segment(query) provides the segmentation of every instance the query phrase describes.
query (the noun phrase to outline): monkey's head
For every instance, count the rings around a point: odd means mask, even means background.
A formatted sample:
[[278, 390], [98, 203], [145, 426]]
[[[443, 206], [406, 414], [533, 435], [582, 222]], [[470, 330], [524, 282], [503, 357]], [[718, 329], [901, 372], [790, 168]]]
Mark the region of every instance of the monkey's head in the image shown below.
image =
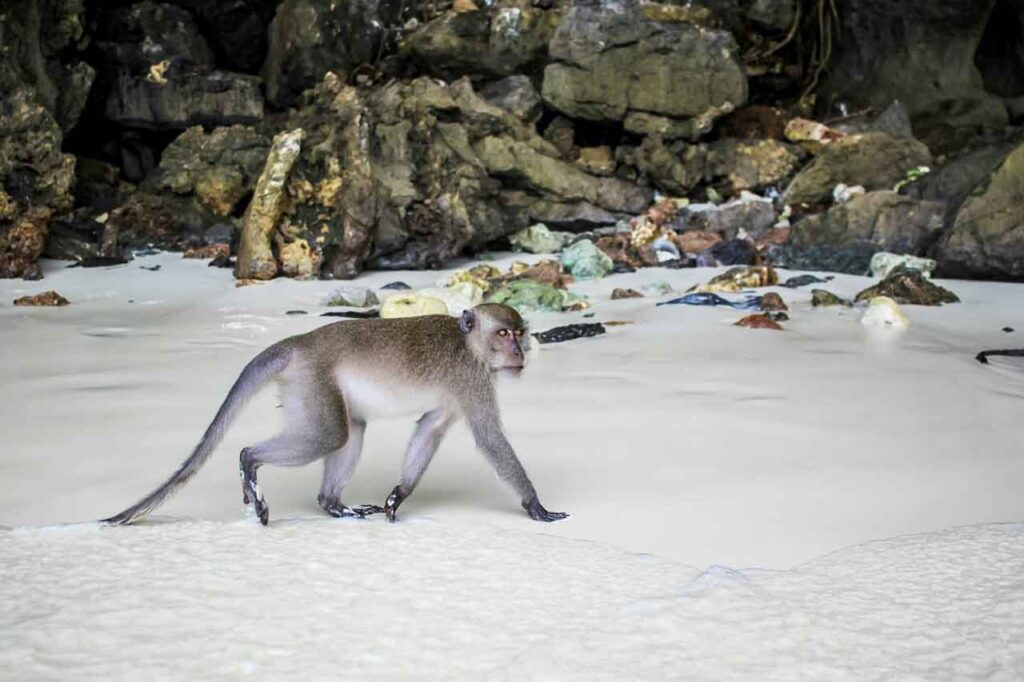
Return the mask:
[[463, 312], [459, 323], [468, 345], [478, 359], [493, 371], [503, 371], [517, 376], [525, 366], [526, 360], [524, 348], [529, 342], [526, 323], [515, 309], [503, 304], [485, 303]]

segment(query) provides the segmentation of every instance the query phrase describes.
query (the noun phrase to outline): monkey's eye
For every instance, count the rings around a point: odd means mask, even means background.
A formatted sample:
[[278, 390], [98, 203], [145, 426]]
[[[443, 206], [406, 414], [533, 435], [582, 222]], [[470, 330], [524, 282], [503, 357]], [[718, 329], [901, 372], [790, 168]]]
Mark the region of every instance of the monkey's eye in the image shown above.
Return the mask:
[[508, 336], [508, 330], [506, 329], [502, 329], [497, 332], [499, 336], [504, 337]]
[[524, 331], [522, 329], [518, 329], [513, 332], [513, 333], [515, 337], [519, 338], [523, 336]]

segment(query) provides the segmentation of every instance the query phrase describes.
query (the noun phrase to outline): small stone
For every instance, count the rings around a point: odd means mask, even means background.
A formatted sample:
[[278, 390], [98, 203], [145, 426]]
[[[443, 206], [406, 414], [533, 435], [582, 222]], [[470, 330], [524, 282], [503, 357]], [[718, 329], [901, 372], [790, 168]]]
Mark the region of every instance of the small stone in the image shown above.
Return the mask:
[[402, 294], [393, 296], [385, 301], [380, 311], [380, 318], [400, 318], [431, 315], [448, 315], [448, 307], [442, 300], [417, 294]]
[[303, 310], [289, 310], [284, 314], [291, 316], [301, 315], [305, 315], [308, 314], [307, 311]]
[[541, 344], [556, 343], [600, 335], [606, 332], [604, 325], [600, 323], [583, 323], [557, 327], [543, 332], [533, 334], [532, 336]]
[[349, 307], [364, 308], [378, 305], [380, 302], [375, 293], [370, 289], [366, 287], [355, 285], [346, 285], [338, 288], [327, 295], [322, 304], [327, 307]]
[[643, 298], [644, 296], [642, 293], [633, 289], [621, 288], [617, 288], [612, 291], [611, 298], [612, 300], [616, 300], [634, 298]]
[[194, 246], [186, 248], [183, 254], [183, 258], [194, 259], [211, 259], [226, 258], [230, 257], [230, 246], [226, 243], [214, 243], [203, 246]]
[[764, 294], [761, 298], [761, 307], [762, 311], [768, 312], [787, 311], [788, 307], [778, 293], [772, 292]]
[[716, 244], [722, 241], [720, 237], [716, 234], [699, 230], [688, 230], [679, 235], [675, 236], [674, 241], [679, 250], [685, 253], [692, 254], [699, 254], [704, 252]]
[[572, 242], [576, 237], [573, 233], [557, 231], [552, 231], [541, 222], [510, 235], [509, 240], [514, 250], [537, 254], [556, 253]]
[[521, 313], [525, 313], [541, 311], [560, 312], [567, 310], [580, 309], [586, 309], [586, 299], [562, 289], [528, 279], [517, 279], [507, 283], [490, 295], [487, 302], [502, 303], [512, 306]]
[[738, 292], [744, 289], [775, 285], [778, 281], [777, 272], [769, 265], [763, 266], [735, 267], [713, 278], [705, 285], [695, 287], [695, 291], [714, 292]]
[[235, 264], [235, 261], [227, 255], [215, 258], [208, 263], [208, 267], [233, 268]]
[[917, 270], [897, 269], [891, 273], [881, 282], [858, 293], [855, 300], [859, 302], [873, 299], [877, 297], [889, 297], [899, 304], [909, 304], [935, 306], [947, 303], [957, 303], [961, 300], [952, 292], [931, 282], [923, 273]]
[[901, 328], [905, 328], [909, 325], [909, 321], [900, 309], [895, 300], [886, 296], [877, 296], [869, 300], [868, 307], [861, 319], [862, 324], [870, 326], [883, 326]]
[[614, 173], [616, 168], [615, 160], [610, 146], [598, 146], [596, 147], [585, 147], [580, 149], [576, 164], [583, 170], [594, 175], [606, 176]]
[[586, 280], [600, 278], [610, 274], [614, 268], [614, 264], [611, 258], [601, 250], [591, 241], [585, 239], [579, 241], [563, 250], [561, 257], [562, 265], [578, 280]]
[[753, 314], [742, 318], [735, 323], [734, 325], [753, 329], [763, 329], [782, 330], [783, 328], [777, 321], [764, 314]]
[[147, 271], [156, 272], [161, 270], [161, 265], [157, 264], [149, 266], [140, 265], [140, 269], [146, 270]]
[[1015, 331], [1014, 328], [1010, 327], [1006, 326], [1008, 327], [1003, 327], [1001, 331], [1005, 332], [1006, 333], [1011, 333]]
[[516, 279], [529, 279], [539, 283], [550, 285], [560, 289], [564, 289], [570, 284], [574, 283], [574, 278], [565, 272], [562, 266], [558, 261], [550, 260], [543, 260], [514, 274]]
[[387, 284], [379, 288], [383, 290], [410, 290], [413, 288], [406, 283], [401, 281], [396, 281]]
[[802, 118], [793, 118], [786, 125], [784, 133], [787, 140], [798, 143], [805, 143], [805, 147], [812, 151], [817, 149], [821, 146], [844, 137], [843, 133], [818, 122]]
[[834, 294], [826, 290], [820, 289], [812, 289], [812, 307], [822, 307], [837, 306], [852, 307], [853, 303]]
[[788, 313], [780, 311], [776, 311], [774, 312], [766, 312], [765, 315], [770, 319], [774, 321], [779, 322], [787, 321], [790, 319]]
[[711, 257], [717, 265], [752, 265], [758, 261], [758, 255], [756, 250], [750, 242], [744, 239], [734, 239], [715, 243], [703, 253], [705, 258]]
[[69, 305], [69, 301], [54, 290], [51, 290], [37, 294], [24, 296], [13, 301], [14, 306], [48, 306], [52, 307]]

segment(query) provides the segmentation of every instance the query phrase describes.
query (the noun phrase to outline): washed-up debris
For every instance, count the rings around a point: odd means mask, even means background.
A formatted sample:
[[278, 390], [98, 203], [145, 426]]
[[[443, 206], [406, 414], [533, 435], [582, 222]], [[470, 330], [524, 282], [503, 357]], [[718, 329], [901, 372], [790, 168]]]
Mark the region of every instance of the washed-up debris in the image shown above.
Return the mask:
[[709, 292], [697, 292], [690, 293], [678, 298], [656, 304], [657, 306], [682, 304], [685, 305], [708, 306], [727, 306], [737, 310], [759, 310], [761, 306], [762, 297], [758, 296], [748, 296], [744, 301], [738, 302], [730, 301], [715, 293]]
[[901, 268], [912, 270], [917, 270], [923, 273], [925, 277], [930, 277], [937, 264], [935, 260], [908, 255], [904, 255], [885, 252], [878, 252], [871, 257], [870, 268], [872, 276], [880, 278], [885, 278], [895, 270]]
[[380, 301], [374, 292], [366, 287], [355, 285], [345, 285], [336, 289], [327, 295], [322, 304], [327, 307], [349, 307], [364, 308], [379, 305]]
[[230, 257], [230, 244], [217, 242], [212, 244], [201, 246], [194, 246], [186, 248], [183, 254], [183, 258], [190, 259], [215, 259], [219, 258]]
[[697, 263], [696, 259], [684, 258], [675, 259], [662, 262], [658, 265], [667, 269], [680, 269], [696, 267]]
[[515, 251], [523, 251], [535, 254], [543, 254], [556, 253], [572, 242], [577, 236], [569, 232], [551, 231], [545, 224], [539, 223], [511, 235], [508, 239]]
[[820, 289], [813, 289], [811, 302], [813, 307], [822, 307], [837, 306], [852, 307], [853, 303], [834, 294], [826, 290]]
[[877, 296], [869, 300], [867, 309], [861, 319], [862, 324], [870, 326], [884, 326], [902, 328], [909, 326], [909, 321], [899, 308], [896, 301], [887, 296]]
[[768, 292], [761, 296], [761, 310], [765, 312], [774, 312], [787, 311], [788, 307], [780, 295], [774, 292]]
[[156, 264], [149, 266], [141, 266], [139, 268], [147, 271], [156, 272], [161, 270], [161, 265]]
[[581, 310], [587, 308], [588, 304], [585, 298], [562, 289], [528, 279], [517, 279], [507, 283], [489, 296], [488, 302], [503, 303], [511, 306], [521, 313], [542, 311], [561, 312], [567, 310]]
[[[331, 311], [320, 314], [321, 317], [335, 317], [359, 319], [374, 319], [382, 317], [381, 310], [376, 310], [358, 311], [353, 310], [347, 311]], [[298, 313], [305, 314], [305, 311], [295, 311]], [[415, 315], [404, 315], [410, 317]], [[292, 314], [291, 310], [288, 314]], [[434, 314], [432, 313], [424, 313], [427, 314]]]
[[770, 265], [762, 266], [740, 267], [733, 268], [711, 279], [707, 284], [694, 287], [694, 291], [735, 293], [745, 289], [774, 285], [778, 283], [778, 275]]
[[644, 296], [642, 293], [633, 289], [625, 288], [615, 288], [611, 295], [611, 300], [617, 300], [635, 298], [643, 298]]
[[603, 324], [607, 327], [624, 326], [634, 324], [630, 321], [612, 320], [613, 321], [604, 321]]
[[734, 324], [738, 326], [755, 329], [764, 329], [781, 330], [784, 328], [776, 321], [765, 314], [753, 314], [742, 318]]
[[444, 301], [417, 293], [395, 295], [387, 299], [379, 312], [380, 318], [399, 318], [429, 315], [448, 315], [448, 307]]
[[80, 267], [86, 268], [105, 267], [123, 265], [127, 263], [129, 259], [122, 257], [92, 256], [87, 256], [68, 266], [69, 268]]
[[1008, 327], [1004, 327], [1000, 330], [1006, 333], [1011, 333], [1015, 331], [1014, 328], [1010, 327], [1006, 326]]
[[779, 285], [790, 288], [796, 288], [815, 283], [826, 283], [834, 279], [834, 276], [826, 276], [824, 279], [810, 274], [805, 274], [789, 278]]
[[413, 288], [406, 283], [401, 281], [396, 281], [387, 284], [379, 288], [383, 290], [410, 290]]
[[13, 303], [16, 306], [48, 306], [52, 307], [69, 305], [69, 301], [54, 290], [51, 290], [37, 294], [24, 296], [14, 300]]
[[235, 261], [228, 255], [220, 256], [213, 259], [208, 263], [208, 267], [231, 268], [235, 267]]
[[613, 260], [591, 241], [584, 239], [564, 249], [561, 255], [561, 264], [578, 280], [585, 280], [601, 278], [611, 273], [614, 267]]
[[983, 364], [988, 364], [988, 357], [995, 356], [1024, 357], [1024, 349], [1004, 349], [1002, 350], [989, 350], [980, 352], [976, 356], [977, 361]]
[[737, 265], [753, 265], [758, 262], [759, 256], [754, 246], [745, 239], [732, 239], [714, 244], [701, 254], [698, 262], [703, 261], [706, 266], [712, 266], [723, 265], [728, 266]]
[[909, 304], [935, 306], [945, 303], [957, 303], [961, 300], [952, 292], [931, 282], [923, 273], [917, 270], [897, 269], [881, 282], [858, 293], [855, 300], [859, 302], [882, 296], [890, 297], [900, 304]]
[[625, 274], [634, 272], [638, 269], [628, 263], [622, 262], [614, 262], [613, 274]]
[[556, 327], [543, 332], [535, 333], [532, 336], [541, 344], [556, 343], [600, 335], [606, 332], [605, 326], [600, 323], [582, 323]]
[[307, 315], [308, 311], [295, 309], [296, 310], [289, 310], [285, 312], [286, 315], [291, 316]]

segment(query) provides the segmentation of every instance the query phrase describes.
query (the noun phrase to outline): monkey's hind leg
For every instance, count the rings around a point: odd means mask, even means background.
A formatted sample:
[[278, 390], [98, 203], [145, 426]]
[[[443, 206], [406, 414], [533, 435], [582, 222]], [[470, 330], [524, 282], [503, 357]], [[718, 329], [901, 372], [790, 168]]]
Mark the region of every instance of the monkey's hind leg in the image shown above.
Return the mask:
[[349, 507], [342, 503], [340, 497], [344, 488], [351, 479], [360, 457], [366, 425], [365, 421], [353, 419], [349, 424], [348, 439], [344, 445], [328, 454], [324, 462], [324, 473], [320, 493], [317, 500], [320, 507], [331, 516], [363, 518], [367, 515], [384, 512], [383, 508], [376, 505], [364, 505]]
[[408, 445], [403, 464], [403, 470], [399, 485], [394, 488], [387, 498], [384, 509], [390, 522], [395, 522], [398, 507], [412, 493], [433, 457], [444, 435], [455, 419], [455, 414], [443, 407], [421, 416], [417, 428]]

